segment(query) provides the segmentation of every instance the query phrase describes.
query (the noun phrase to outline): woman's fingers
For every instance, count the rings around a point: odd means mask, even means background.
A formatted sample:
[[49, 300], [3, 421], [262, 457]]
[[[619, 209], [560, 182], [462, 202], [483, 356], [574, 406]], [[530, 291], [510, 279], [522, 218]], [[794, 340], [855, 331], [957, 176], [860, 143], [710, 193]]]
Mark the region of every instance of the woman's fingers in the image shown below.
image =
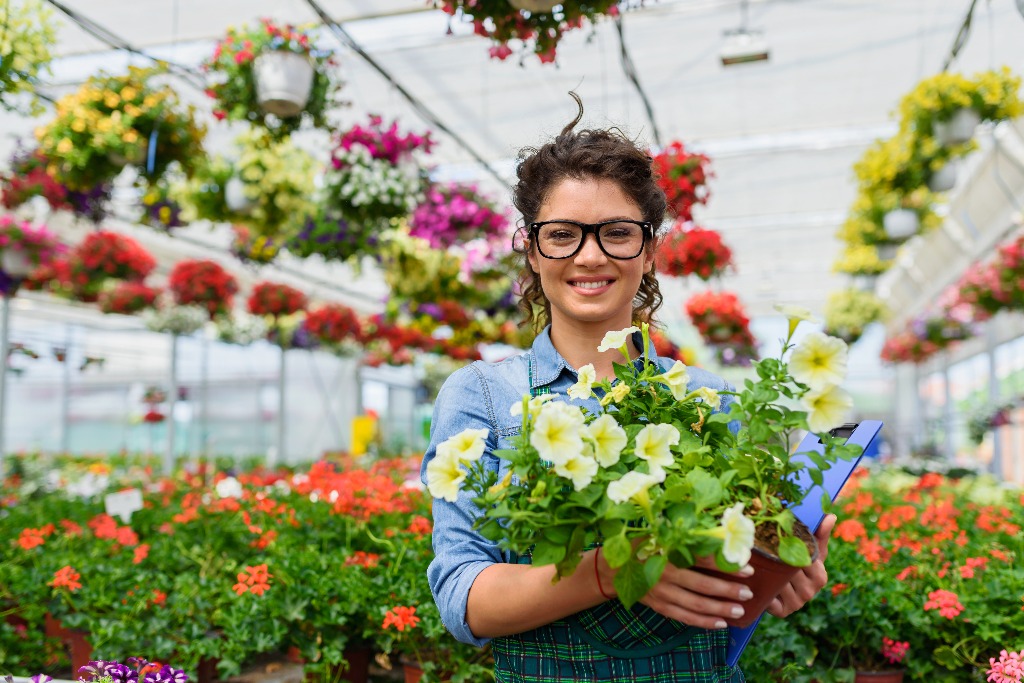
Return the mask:
[[688, 569], [681, 569], [669, 566], [659, 581], [641, 602], [666, 617], [702, 628], [710, 629], [725, 628], [725, 619], [734, 619], [743, 616], [745, 610], [742, 603], [752, 597], [750, 590], [742, 584]]

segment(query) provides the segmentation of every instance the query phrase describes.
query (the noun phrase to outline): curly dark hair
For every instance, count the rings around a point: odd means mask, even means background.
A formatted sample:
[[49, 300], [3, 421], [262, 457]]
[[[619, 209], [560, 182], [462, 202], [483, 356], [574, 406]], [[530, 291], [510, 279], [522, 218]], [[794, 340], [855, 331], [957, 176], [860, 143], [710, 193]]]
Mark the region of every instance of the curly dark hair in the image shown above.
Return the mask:
[[[532, 325], [537, 333], [551, 321], [551, 306], [526, 255], [530, 247], [525, 226], [534, 222], [547, 195], [556, 184], [565, 179], [607, 179], [615, 182], [641, 209], [643, 220], [652, 223], [656, 231], [665, 219], [667, 203], [664, 193], [657, 184], [650, 155], [617, 128], [573, 130], [583, 117], [583, 103], [576, 93], [570, 92], [579, 108], [576, 118], [566, 126], [554, 140], [538, 148], [527, 147], [520, 150], [517, 160], [517, 182], [513, 189], [513, 203], [523, 217], [523, 225], [517, 232], [517, 251], [523, 254], [523, 262], [518, 280], [520, 295], [519, 307], [525, 315], [524, 325]], [[645, 273], [633, 302], [633, 320], [654, 323], [654, 317], [663, 300], [653, 264], [651, 270]], [[657, 237], [648, 248], [657, 249]]]

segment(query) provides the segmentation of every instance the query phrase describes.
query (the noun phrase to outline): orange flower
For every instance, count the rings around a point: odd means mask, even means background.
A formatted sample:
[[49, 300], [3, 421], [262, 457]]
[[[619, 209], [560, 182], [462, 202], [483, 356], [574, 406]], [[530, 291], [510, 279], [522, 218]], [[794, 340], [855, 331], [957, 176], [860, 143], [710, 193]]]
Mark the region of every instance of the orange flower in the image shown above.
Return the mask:
[[139, 541], [137, 534], [128, 526], [123, 526], [116, 529], [115, 536], [115, 540], [120, 544], [124, 546], [136, 546]]
[[887, 556], [881, 543], [876, 539], [866, 537], [860, 540], [858, 548], [858, 552], [869, 562], [876, 565], [886, 560]]
[[419, 535], [431, 534], [432, 530], [432, 525], [429, 519], [423, 516], [415, 516], [406, 531], [408, 533]]
[[909, 577], [917, 573], [917, 566], [909, 566], [905, 568], [896, 576], [897, 580], [904, 581]]
[[168, 596], [163, 592], [158, 589], [154, 589], [154, 596], [151, 600], [151, 605], [156, 606], [164, 605]]
[[269, 574], [267, 563], [255, 566], [247, 566], [244, 571], [240, 572], [237, 576], [238, 582], [233, 587], [233, 589], [239, 596], [248, 591], [255, 595], [260, 596], [270, 588], [269, 580], [273, 575]]
[[150, 548], [150, 544], [142, 544], [135, 547], [134, 551], [133, 564], [140, 564], [147, 557]]
[[73, 521], [68, 519], [63, 519], [60, 523], [63, 528], [66, 535], [69, 536], [78, 536], [82, 534], [82, 527]]
[[420, 618], [415, 616], [416, 608], [413, 606], [397, 606], [386, 612], [382, 626], [385, 630], [393, 625], [395, 629], [401, 632], [407, 628], [412, 629], [419, 623]]
[[831, 588], [832, 595], [835, 596], [841, 593], [848, 588], [848, 584], [842, 583], [835, 583]]
[[80, 574], [69, 565], [63, 567], [55, 572], [53, 580], [48, 585], [57, 588], [65, 587], [70, 591], [74, 591], [82, 587], [80, 580]]
[[966, 608], [960, 602], [957, 594], [950, 591], [940, 589], [933, 591], [928, 594], [928, 600], [925, 604], [923, 610], [928, 611], [934, 609], [938, 610], [941, 616], [951, 620], [960, 614]]
[[41, 545], [45, 543], [44, 537], [40, 530], [29, 528], [25, 528], [20, 534], [17, 542], [23, 549], [28, 550]]
[[847, 519], [836, 525], [833, 535], [842, 540], [852, 543], [866, 535], [866, 530], [863, 524], [859, 520], [853, 519]]
[[372, 553], [368, 553], [364, 551], [355, 551], [352, 555], [346, 558], [344, 566], [360, 566], [366, 568], [372, 568], [377, 566], [379, 562], [379, 554]]

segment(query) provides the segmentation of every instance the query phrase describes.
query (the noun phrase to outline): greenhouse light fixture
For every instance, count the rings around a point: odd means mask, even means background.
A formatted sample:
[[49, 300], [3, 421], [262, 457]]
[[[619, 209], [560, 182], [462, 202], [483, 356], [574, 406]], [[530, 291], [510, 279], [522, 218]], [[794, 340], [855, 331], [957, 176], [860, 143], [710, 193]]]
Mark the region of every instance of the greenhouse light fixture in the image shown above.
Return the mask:
[[762, 61], [767, 61], [769, 57], [769, 49], [761, 31], [752, 30], [748, 28], [748, 0], [741, 0], [741, 23], [739, 28], [724, 31], [725, 40], [719, 54], [720, 60], [724, 66]]

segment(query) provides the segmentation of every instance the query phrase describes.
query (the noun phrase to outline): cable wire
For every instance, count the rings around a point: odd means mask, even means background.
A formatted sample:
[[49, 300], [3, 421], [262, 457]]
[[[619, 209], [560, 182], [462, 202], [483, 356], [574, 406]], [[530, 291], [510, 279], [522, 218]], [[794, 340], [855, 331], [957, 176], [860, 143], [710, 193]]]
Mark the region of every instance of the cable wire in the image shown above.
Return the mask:
[[943, 72], [948, 70], [968, 40], [974, 11], [978, 0], [971, 0], [967, 13], [954, 40], [954, 42], [949, 54], [946, 59], [941, 70]]
[[628, 50], [624, 35], [622, 13], [615, 17], [616, 31], [619, 39], [621, 63], [625, 74], [635, 87], [644, 105], [652, 130], [654, 141], [659, 148], [663, 145], [651, 103], [639, 80], [635, 65]]

